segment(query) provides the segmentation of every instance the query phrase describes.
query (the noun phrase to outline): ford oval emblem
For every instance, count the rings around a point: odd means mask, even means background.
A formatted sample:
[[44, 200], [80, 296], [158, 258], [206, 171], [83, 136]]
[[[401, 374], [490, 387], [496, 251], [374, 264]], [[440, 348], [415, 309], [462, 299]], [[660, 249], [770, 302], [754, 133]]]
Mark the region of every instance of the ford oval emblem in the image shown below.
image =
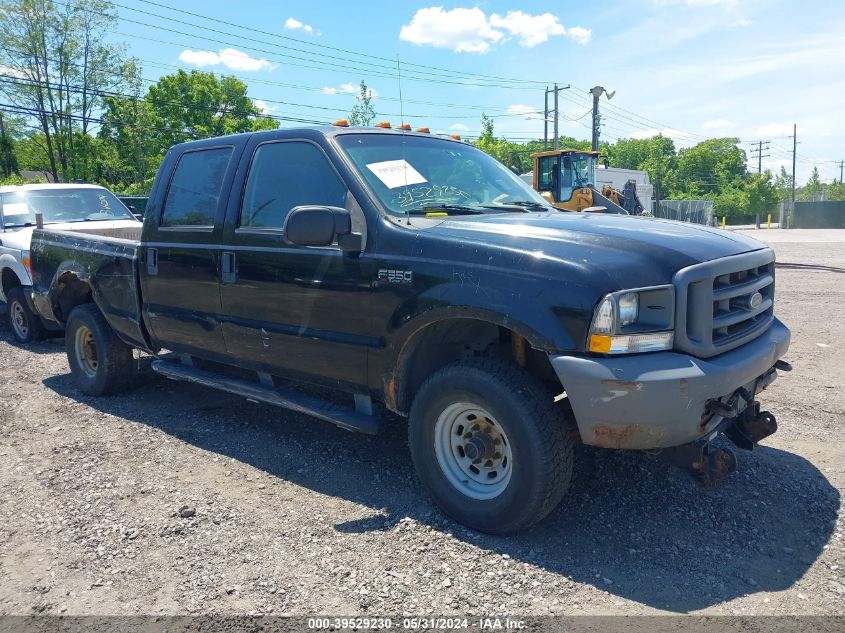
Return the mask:
[[763, 301], [763, 295], [759, 292], [755, 292], [749, 299], [748, 304], [750, 309], [754, 309], [760, 306]]

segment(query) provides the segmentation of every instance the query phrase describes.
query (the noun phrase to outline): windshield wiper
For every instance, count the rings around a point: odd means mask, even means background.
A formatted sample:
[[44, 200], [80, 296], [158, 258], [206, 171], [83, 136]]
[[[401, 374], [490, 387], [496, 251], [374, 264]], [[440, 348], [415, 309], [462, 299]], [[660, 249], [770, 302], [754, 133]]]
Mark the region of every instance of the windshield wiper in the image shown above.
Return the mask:
[[527, 200], [518, 200], [516, 201], [510, 201], [498, 203], [495, 206], [505, 207], [510, 206], [521, 207], [527, 209], [546, 211], [550, 209], [549, 205], [535, 201]]
[[436, 205], [429, 205], [413, 209], [407, 211], [407, 215], [423, 215], [445, 213], [451, 215], [460, 215], [483, 214], [484, 212], [477, 206], [472, 206], [457, 204], [440, 204]]

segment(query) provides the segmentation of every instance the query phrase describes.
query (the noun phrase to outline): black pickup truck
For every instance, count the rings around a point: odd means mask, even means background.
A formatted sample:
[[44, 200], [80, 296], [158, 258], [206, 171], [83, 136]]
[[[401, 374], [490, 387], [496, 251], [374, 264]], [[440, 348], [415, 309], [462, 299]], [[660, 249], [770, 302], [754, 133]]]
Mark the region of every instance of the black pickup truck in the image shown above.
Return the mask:
[[303, 412], [352, 430], [373, 433], [397, 416], [378, 415], [384, 408], [408, 418], [410, 453], [421, 481], [445, 512], [470, 527], [494, 533], [510, 533], [539, 521], [562, 499], [570, 483], [575, 444], [648, 451], [688, 469], [702, 486], [714, 485], [737, 466], [733, 451], [710, 444], [721, 433], [746, 450], [777, 429], [774, 416], [761, 410], [756, 397], [788, 364], [780, 359], [789, 346], [790, 332], [774, 315], [774, 253], [763, 244], [734, 233], [654, 219], [557, 211], [500, 163], [466, 143], [421, 132], [328, 126], [230, 136], [177, 145], [168, 152], [154, 182], [140, 242], [45, 229], [35, 231], [32, 242], [33, 301], [41, 315], [65, 326], [68, 361], [81, 391], [96, 396], [132, 385], [133, 348], [155, 356], [152, 368], [171, 379], [195, 382]]

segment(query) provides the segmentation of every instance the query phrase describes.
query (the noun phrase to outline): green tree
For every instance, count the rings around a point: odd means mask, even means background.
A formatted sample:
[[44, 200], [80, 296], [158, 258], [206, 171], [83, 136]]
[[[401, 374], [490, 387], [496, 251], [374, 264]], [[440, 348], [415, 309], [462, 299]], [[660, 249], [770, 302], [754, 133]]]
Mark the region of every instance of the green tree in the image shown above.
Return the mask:
[[355, 96], [356, 101], [351, 110], [349, 117], [349, 121], [350, 125], [356, 125], [367, 126], [371, 124], [376, 114], [373, 105], [374, 96], [372, 91], [367, 86], [364, 80], [362, 79], [359, 86], [359, 94]]
[[735, 138], [723, 138], [721, 139], [709, 139], [689, 148], [685, 148], [679, 151], [671, 183], [671, 194], [683, 197], [701, 197], [705, 194], [715, 194], [735, 187], [737, 181], [743, 180], [747, 173], [745, 152], [738, 146], [739, 140]]
[[746, 185], [746, 189], [748, 197], [748, 210], [751, 215], [755, 215], [759, 214], [762, 219], [769, 213], [773, 213], [780, 199], [779, 193], [772, 180], [772, 176], [771, 171], [767, 170], [761, 174], [753, 174], [749, 175]]
[[821, 200], [825, 199], [826, 187], [821, 181], [817, 166], [814, 166], [810, 177], [805, 186], [800, 189], [797, 193], [797, 199], [804, 201], [808, 201]]
[[106, 38], [116, 22], [117, 17], [110, 0], [73, 0], [56, 4], [50, 0], [0, 0], [0, 63], [11, 77], [0, 85], [0, 92], [16, 109], [37, 122], [41, 132], [46, 160], [54, 177], [68, 179], [87, 176], [91, 163], [90, 146], [84, 139], [101, 104], [104, 92], [123, 86], [125, 53], [121, 46], [107, 43]]
[[158, 82], [150, 87], [145, 99], [151, 107], [155, 118], [159, 123], [158, 135], [162, 146], [170, 147], [175, 144], [196, 138], [200, 138], [252, 131], [262, 112], [247, 95], [247, 86], [237, 78], [230, 76], [217, 76], [209, 72], [180, 70], [175, 73], [161, 77]]
[[7, 178], [19, 172], [17, 157], [14, 150], [13, 131], [14, 122], [5, 118], [3, 113], [0, 111], [0, 177]]

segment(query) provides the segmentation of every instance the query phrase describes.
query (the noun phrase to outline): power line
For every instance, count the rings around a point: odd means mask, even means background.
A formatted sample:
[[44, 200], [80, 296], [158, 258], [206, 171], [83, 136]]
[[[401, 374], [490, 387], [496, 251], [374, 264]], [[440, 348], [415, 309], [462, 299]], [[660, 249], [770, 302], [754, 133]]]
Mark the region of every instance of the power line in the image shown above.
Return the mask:
[[[155, 13], [120, 5], [125, 8], [165, 21], [251, 42], [268, 45], [280, 49], [294, 50], [310, 56], [305, 57], [265, 49], [242, 43], [238, 44], [241, 48], [264, 54], [273, 55], [303, 63], [292, 63], [278, 59], [269, 59], [265, 61], [311, 69], [335, 71], [341, 69], [366, 73], [377, 76], [394, 79], [398, 77], [392, 66], [387, 66], [354, 60], [350, 60], [358, 66], [338, 62], [338, 58], [322, 55], [330, 61], [312, 58], [314, 54], [287, 46], [268, 42], [192, 23]], [[511, 89], [525, 89], [531, 85], [522, 80], [508, 80], [510, 84], [487, 81], [456, 81], [441, 74], [412, 70], [413, 76], [404, 76], [405, 79], [412, 81]], [[190, 33], [158, 24], [152, 24], [126, 17], [118, 16], [119, 21], [187, 37], [197, 38], [226, 46], [234, 46], [231, 42], [195, 33]], [[128, 36], [176, 46], [184, 45], [139, 35]], [[103, 12], [91, 10], [95, 14], [111, 17]], [[55, 0], [56, 4], [69, 6], [65, 3]]]
[[[255, 28], [188, 11], [148, 0], [137, 0], [140, 2], [183, 14], [188, 15], [220, 24], [266, 35], [283, 40], [292, 41], [300, 44], [352, 55], [383, 61], [392, 65], [395, 60], [385, 57], [363, 53], [351, 50], [299, 39], [289, 36], [285, 36]], [[459, 76], [474, 77], [482, 79], [491, 79], [519, 83], [530, 83], [541, 85], [542, 81], [505, 77], [460, 71], [404, 61], [401, 65], [428, 69]], [[141, 10], [115, 3], [115, 5], [126, 9], [142, 12]]]

